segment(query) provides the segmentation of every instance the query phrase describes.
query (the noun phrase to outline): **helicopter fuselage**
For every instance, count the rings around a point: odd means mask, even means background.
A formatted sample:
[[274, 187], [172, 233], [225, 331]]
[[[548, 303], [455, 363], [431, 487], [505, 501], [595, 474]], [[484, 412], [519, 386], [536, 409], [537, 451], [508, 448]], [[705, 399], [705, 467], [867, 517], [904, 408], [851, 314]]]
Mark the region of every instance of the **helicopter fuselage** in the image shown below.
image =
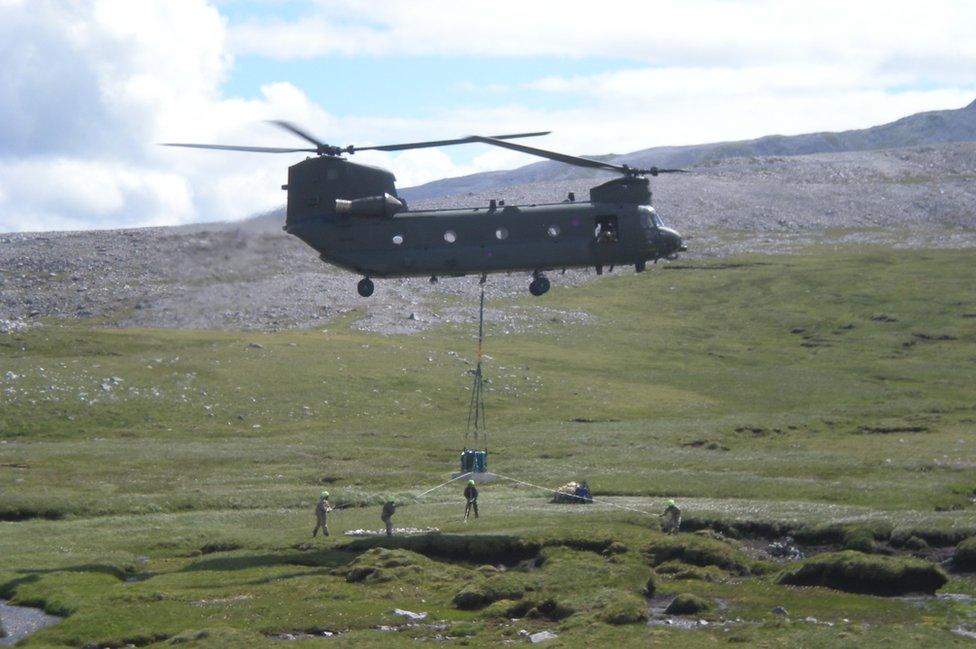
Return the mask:
[[456, 276], [527, 270], [537, 277], [547, 270], [594, 266], [600, 272], [604, 266], [633, 264], [640, 271], [648, 261], [671, 256], [684, 249], [679, 234], [665, 227], [653, 209], [646, 177], [616, 178], [591, 189], [589, 201], [568, 200], [557, 204], [505, 205], [503, 201], [492, 201], [487, 205], [459, 209], [408, 210], [396, 196], [395, 178], [389, 171], [337, 157], [319, 156], [291, 166], [289, 172], [286, 230], [318, 251], [322, 260], [369, 278]]
[[403, 211], [390, 216], [366, 216], [329, 212], [289, 222], [286, 229], [319, 252], [324, 261], [368, 277], [383, 278], [413, 276], [452, 276], [517, 271], [540, 272], [554, 269], [638, 264], [674, 255], [681, 247], [681, 239], [674, 230], [664, 227], [650, 205], [579, 202], [564, 202], [552, 204], [486, 206], [461, 209]]

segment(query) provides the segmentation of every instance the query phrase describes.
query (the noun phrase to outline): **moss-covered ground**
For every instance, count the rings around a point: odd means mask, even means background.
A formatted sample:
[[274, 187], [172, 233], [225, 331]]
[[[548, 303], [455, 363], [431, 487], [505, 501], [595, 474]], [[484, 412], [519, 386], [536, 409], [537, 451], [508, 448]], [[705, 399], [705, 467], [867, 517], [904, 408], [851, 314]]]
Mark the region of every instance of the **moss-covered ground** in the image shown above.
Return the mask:
[[[536, 304], [591, 314], [586, 324], [536, 317], [519, 325], [488, 323], [485, 367], [492, 470], [545, 487], [585, 478], [600, 502], [583, 506], [549, 504], [547, 493], [501, 480], [481, 487], [481, 519], [463, 524], [459, 484], [416, 496], [448, 478], [464, 440], [474, 326], [448, 326], [407, 337], [360, 334], [344, 319], [323, 330], [258, 333], [104, 329], [85, 322], [51, 321], [36, 329], [0, 337], [0, 521], [0, 597], [68, 616], [29, 639], [26, 646], [99, 646], [412, 645], [422, 638], [484, 647], [547, 628], [558, 634], [547, 646], [745, 643], [758, 646], [943, 646], [968, 642], [951, 630], [976, 626], [976, 610], [966, 598], [885, 597], [779, 582], [797, 564], [776, 562], [760, 551], [769, 537], [790, 533], [807, 546], [891, 555], [887, 567], [914, 553], [927, 563], [950, 558], [953, 546], [976, 533], [976, 283], [976, 251], [813, 249], [797, 254], [672, 263], [642, 275], [620, 274], [587, 284], [492, 306], [528, 314]], [[404, 502], [395, 525], [442, 529], [436, 538], [353, 541], [343, 530], [380, 527], [378, 503], [390, 493]], [[643, 592], [656, 565], [654, 601], [688, 593], [709, 604], [690, 625], [667, 625]], [[324, 487], [333, 494], [332, 537], [311, 539], [313, 502]], [[665, 499], [678, 499], [689, 530], [669, 539], [656, 530]], [[948, 582], [937, 592], [976, 595], [976, 581], [947, 562]], [[392, 613], [396, 607], [429, 614], [414, 627]]]

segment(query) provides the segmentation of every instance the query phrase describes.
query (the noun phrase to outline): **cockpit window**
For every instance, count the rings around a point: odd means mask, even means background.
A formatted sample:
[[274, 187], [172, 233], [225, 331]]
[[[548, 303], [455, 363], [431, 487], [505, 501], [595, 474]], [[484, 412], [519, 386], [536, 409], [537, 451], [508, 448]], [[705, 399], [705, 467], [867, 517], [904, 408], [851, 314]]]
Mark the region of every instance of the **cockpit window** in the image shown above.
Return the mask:
[[641, 206], [637, 209], [642, 213], [642, 224], [646, 227], [652, 226], [656, 228], [661, 228], [665, 226], [661, 218], [657, 214], [653, 207], [646, 205], [645, 206]]

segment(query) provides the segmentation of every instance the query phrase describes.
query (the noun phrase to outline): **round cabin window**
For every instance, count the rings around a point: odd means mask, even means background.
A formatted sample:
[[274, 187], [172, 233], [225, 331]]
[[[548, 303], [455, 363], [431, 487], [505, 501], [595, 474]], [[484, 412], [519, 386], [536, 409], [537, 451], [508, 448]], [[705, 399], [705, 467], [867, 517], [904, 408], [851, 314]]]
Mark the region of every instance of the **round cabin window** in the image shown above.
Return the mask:
[[403, 243], [404, 239], [402, 235], [397, 234], [392, 237], [392, 241], [394, 244], [399, 246]]
[[449, 243], [453, 243], [457, 241], [457, 236], [455, 232], [451, 230], [449, 230], [444, 233], [444, 240]]
[[496, 230], [495, 235], [498, 240], [504, 240], [508, 238], [509, 234], [508, 229], [504, 227], [500, 227]]
[[550, 238], [555, 238], [559, 236], [560, 232], [560, 228], [556, 225], [552, 225], [547, 229], [547, 233]]

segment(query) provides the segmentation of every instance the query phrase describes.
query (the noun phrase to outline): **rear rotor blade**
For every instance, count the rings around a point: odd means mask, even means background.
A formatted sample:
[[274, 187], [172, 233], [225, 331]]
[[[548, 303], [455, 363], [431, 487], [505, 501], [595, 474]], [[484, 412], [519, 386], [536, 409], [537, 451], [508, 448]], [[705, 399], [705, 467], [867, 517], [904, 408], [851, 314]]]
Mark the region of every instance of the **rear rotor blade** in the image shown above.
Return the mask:
[[[468, 137], [444, 140], [419, 142], [377, 146], [359, 147], [349, 147], [348, 151], [351, 152], [369, 150], [394, 151], [462, 144], [482, 141], [481, 136], [468, 136]], [[492, 140], [503, 140], [519, 138], [542, 136], [552, 132], [539, 132], [512, 134], [491, 136]]]
[[182, 143], [161, 143], [162, 146], [180, 147], [223, 150], [253, 152], [276, 153], [317, 152], [317, 149], [307, 148], [287, 148], [265, 147], [204, 144]]
[[570, 155], [510, 142], [503, 141], [497, 138], [478, 136], [472, 136], [473, 140], [493, 145], [542, 157], [577, 166], [614, 171], [625, 174], [631, 174], [634, 170], [628, 167], [582, 157]]
[[502, 141], [497, 138], [471, 136], [474, 140], [534, 155], [576, 166], [617, 172], [629, 176], [649, 175], [656, 176], [661, 173], [683, 173], [687, 170], [679, 169], [662, 169], [655, 167], [647, 169], [635, 168], [625, 164], [615, 164], [583, 157], [570, 155], [515, 143]]

